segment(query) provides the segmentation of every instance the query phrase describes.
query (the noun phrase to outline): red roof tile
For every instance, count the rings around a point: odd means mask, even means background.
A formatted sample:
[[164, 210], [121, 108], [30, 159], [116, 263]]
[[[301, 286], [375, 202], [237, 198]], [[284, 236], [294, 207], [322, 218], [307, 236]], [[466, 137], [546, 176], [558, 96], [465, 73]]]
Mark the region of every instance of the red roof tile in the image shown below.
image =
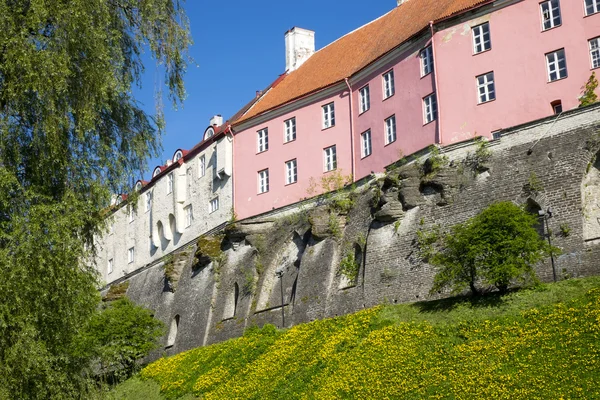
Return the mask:
[[291, 101], [341, 81], [351, 76], [413, 36], [429, 26], [429, 22], [443, 19], [491, 1], [492, 0], [408, 0], [385, 15], [350, 33], [316, 52], [299, 68], [289, 74], [276, 85], [272, 85], [271, 89], [242, 116], [232, 122], [235, 124], [249, 119]]

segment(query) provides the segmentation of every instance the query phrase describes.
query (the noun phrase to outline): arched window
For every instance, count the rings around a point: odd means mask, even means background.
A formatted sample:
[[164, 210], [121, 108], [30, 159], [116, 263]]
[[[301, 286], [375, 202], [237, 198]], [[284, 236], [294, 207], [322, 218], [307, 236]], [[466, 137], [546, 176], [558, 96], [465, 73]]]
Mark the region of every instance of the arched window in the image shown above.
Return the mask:
[[205, 132], [203, 140], [205, 140], [213, 136], [214, 134], [214, 129], [211, 127], [209, 127]]
[[178, 150], [175, 154], [173, 158], [173, 162], [177, 162], [179, 160], [183, 157], [183, 154], [181, 150]]
[[152, 177], [154, 178], [160, 174], [161, 172], [161, 167], [156, 167], [153, 172]]
[[172, 320], [170, 328], [166, 347], [172, 347], [175, 343], [175, 342], [177, 335], [178, 327], [180, 319], [180, 315], [176, 315]]
[[139, 191], [141, 190], [143, 185], [142, 186], [142, 182], [138, 181], [135, 186], [135, 191]]

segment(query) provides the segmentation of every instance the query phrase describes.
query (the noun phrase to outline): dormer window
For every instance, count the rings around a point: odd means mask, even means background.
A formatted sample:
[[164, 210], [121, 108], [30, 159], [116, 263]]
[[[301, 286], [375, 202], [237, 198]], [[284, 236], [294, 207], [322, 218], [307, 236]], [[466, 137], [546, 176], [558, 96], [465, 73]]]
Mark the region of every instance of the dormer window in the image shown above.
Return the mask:
[[206, 140], [214, 135], [214, 129], [211, 127], [209, 127], [205, 132], [203, 141], [204, 140]]
[[135, 186], [135, 191], [140, 191], [142, 188], [142, 183], [138, 181]]
[[173, 158], [173, 162], [177, 162], [179, 160], [183, 157], [183, 154], [181, 150], [178, 150], [175, 154]]
[[157, 176], [161, 173], [161, 169], [160, 167], [156, 167], [154, 171], [153, 170], [152, 178], [155, 178]]

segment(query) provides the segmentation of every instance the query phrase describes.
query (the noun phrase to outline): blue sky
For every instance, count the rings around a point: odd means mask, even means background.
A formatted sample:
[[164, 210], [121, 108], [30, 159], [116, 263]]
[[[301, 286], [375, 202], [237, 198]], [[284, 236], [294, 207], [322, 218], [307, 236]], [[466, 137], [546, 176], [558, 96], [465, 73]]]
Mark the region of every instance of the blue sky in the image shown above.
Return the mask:
[[[388, 12], [396, 6], [396, 0], [376, 0], [368, 1], [346, 0], [315, 0], [281, 1], [256, 0], [251, 2], [233, 1], [207, 1], [189, 0], [185, 3], [194, 44], [189, 51], [196, 64], [189, 66], [185, 79], [187, 97], [182, 108], [175, 110], [165, 98], [166, 134], [162, 137], [163, 151], [161, 157], [149, 160], [149, 170], [143, 174], [147, 180], [155, 166], [162, 164], [179, 148], [189, 149], [200, 141], [212, 115], [221, 114], [226, 120], [252, 99], [256, 91], [264, 88], [285, 71], [284, 32], [295, 26], [314, 30], [317, 50], [349, 32]], [[149, 113], [155, 113], [154, 88], [161, 77], [157, 73], [152, 60], [148, 59], [142, 89], [135, 91], [135, 95]]]

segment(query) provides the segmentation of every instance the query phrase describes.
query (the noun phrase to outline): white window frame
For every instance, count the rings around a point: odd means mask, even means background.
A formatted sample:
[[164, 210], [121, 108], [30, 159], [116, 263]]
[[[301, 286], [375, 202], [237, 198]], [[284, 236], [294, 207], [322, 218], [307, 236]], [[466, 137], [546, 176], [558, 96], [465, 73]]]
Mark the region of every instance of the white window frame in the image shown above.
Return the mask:
[[367, 85], [366, 85], [359, 89], [359, 114], [361, 114], [369, 110], [370, 108], [370, 91], [368, 83]]
[[492, 71], [485, 74], [480, 75], [476, 77], [477, 92], [478, 100], [478, 104], [486, 103], [492, 101], [496, 99], [496, 92], [495, 87], [494, 72]]
[[540, 3], [540, 8], [542, 27], [542, 32], [562, 25], [562, 19], [560, 7], [560, 0], [548, 0]]
[[384, 123], [385, 127], [385, 145], [391, 144], [397, 140], [397, 136], [396, 121], [395, 114], [385, 119]]
[[219, 209], [219, 198], [218, 196], [210, 200], [209, 205], [209, 213], [213, 213]]
[[290, 160], [285, 163], [286, 185], [288, 185], [293, 184], [297, 182], [297, 159], [292, 159], [294, 160]]
[[382, 73], [383, 94], [383, 98], [384, 100], [394, 95], [395, 93], [394, 73], [393, 69], [392, 69], [383, 74]]
[[485, 23], [475, 26], [472, 29], [473, 50], [473, 54], [478, 54], [486, 51], [491, 50], [491, 36], [489, 22], [485, 22]]
[[424, 125], [431, 123], [437, 119], [437, 103], [436, 94], [435, 92], [423, 98], [423, 105]]
[[324, 161], [324, 172], [334, 171], [337, 167], [337, 156], [336, 145], [334, 145], [323, 149]]
[[199, 164], [199, 173], [200, 177], [204, 177], [206, 173], [206, 159], [205, 155], [203, 155], [200, 157]]
[[128, 222], [131, 223], [135, 221], [135, 211], [132, 205], [129, 205], [127, 209], [128, 218]]
[[591, 66], [592, 69], [600, 68], [600, 37], [596, 37], [596, 38], [591, 39], [590, 38], [589, 43]]
[[585, 15], [587, 16], [600, 12], [600, 0], [585, 0]]
[[171, 194], [173, 192], [174, 182], [174, 175], [173, 173], [169, 173], [167, 176], [167, 194]]
[[371, 130], [369, 128], [368, 130], [362, 133], [361, 136], [361, 158], [363, 158], [367, 157], [372, 154], [372, 153]]
[[322, 125], [323, 129], [326, 129], [335, 126], [335, 111], [334, 102], [332, 102], [322, 106]]
[[191, 226], [194, 218], [193, 217], [193, 209], [191, 204], [184, 208], [185, 212], [186, 223], [185, 226], [186, 228]]
[[108, 260], [107, 269], [107, 274], [111, 274], [113, 272], [114, 268], [114, 259], [112, 258]]
[[257, 153], [261, 153], [267, 151], [268, 149], [268, 128], [264, 128], [257, 131]]
[[552, 105], [553, 110], [554, 114], [559, 114], [563, 112], [562, 102], [558, 102], [557, 104]]
[[146, 206], [145, 212], [149, 212], [152, 208], [152, 193], [153, 192], [149, 191], [145, 193], [145, 208]]
[[[566, 54], [564, 48], [545, 54], [546, 60], [548, 82], [553, 82], [558, 80], [563, 79], [568, 77], [568, 72], [566, 60]], [[561, 56], [564, 63], [564, 67], [561, 71], [560, 66]], [[556, 75], [554, 79], [552, 77], [553, 73]]]
[[424, 77], [428, 75], [433, 72], [434, 67], [433, 62], [433, 52], [432, 45], [430, 45], [421, 50], [420, 54], [421, 68], [421, 77]]
[[258, 194], [260, 194], [265, 193], [269, 191], [269, 170], [268, 168], [257, 172], [258, 182]]
[[135, 247], [130, 247], [128, 250], [128, 263], [130, 264], [134, 262], [135, 260]]
[[297, 118], [293, 117], [284, 121], [284, 143], [287, 143], [296, 140], [296, 119]]

